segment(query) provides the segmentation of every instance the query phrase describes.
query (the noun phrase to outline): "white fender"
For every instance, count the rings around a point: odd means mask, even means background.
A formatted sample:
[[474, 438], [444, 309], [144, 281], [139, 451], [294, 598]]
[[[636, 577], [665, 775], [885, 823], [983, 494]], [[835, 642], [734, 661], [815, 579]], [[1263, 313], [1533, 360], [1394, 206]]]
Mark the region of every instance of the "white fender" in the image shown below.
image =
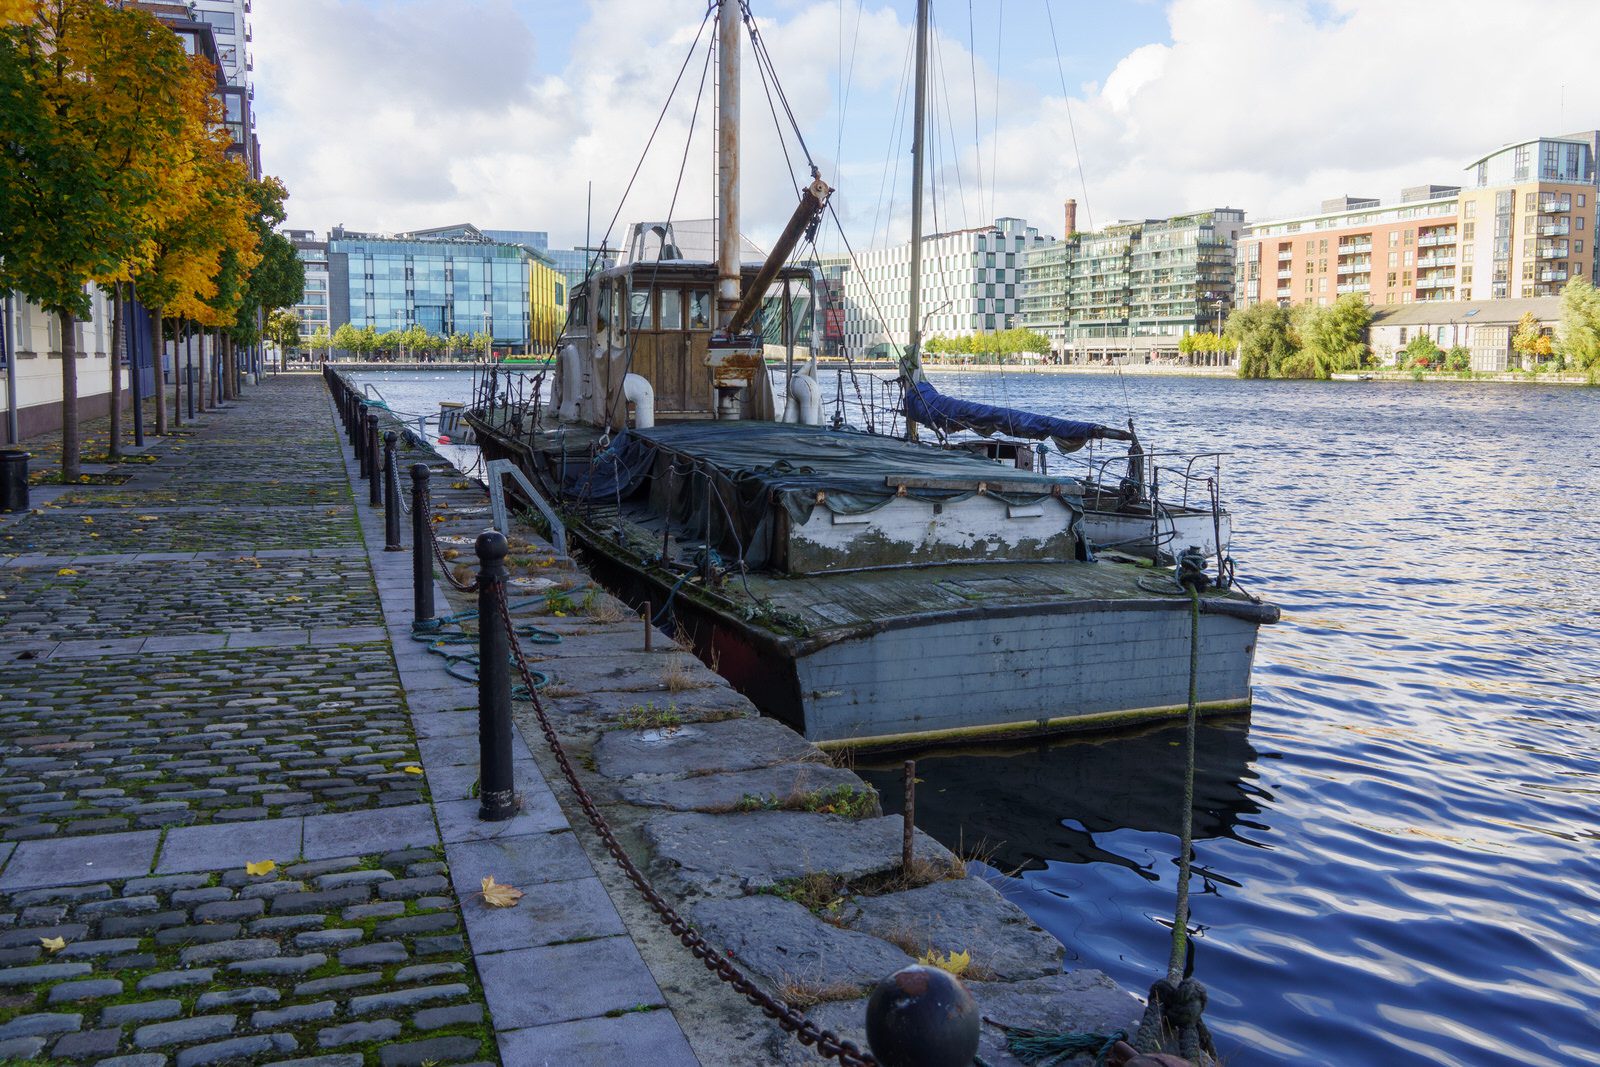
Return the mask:
[[640, 429], [651, 428], [654, 424], [654, 390], [649, 381], [639, 374], [627, 373], [623, 380], [623, 394], [626, 401], [635, 404], [634, 426]]
[[816, 378], [816, 359], [814, 355], [804, 367], [794, 373], [789, 382], [789, 403], [787, 407], [785, 421], [793, 421], [805, 425], [822, 425], [822, 400], [820, 386]]
[[556, 399], [558, 418], [569, 421], [577, 419], [582, 389], [582, 368], [580, 363], [581, 357], [575, 344], [569, 343], [560, 350], [558, 357], [558, 387]]

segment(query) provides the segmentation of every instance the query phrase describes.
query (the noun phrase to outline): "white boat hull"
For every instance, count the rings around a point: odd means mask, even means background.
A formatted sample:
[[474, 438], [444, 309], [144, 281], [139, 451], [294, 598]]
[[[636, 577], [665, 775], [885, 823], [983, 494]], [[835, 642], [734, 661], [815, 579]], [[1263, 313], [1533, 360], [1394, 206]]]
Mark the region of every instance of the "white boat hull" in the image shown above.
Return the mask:
[[[1085, 511], [1083, 522], [1086, 533], [1095, 549], [1110, 549], [1153, 560], [1158, 549], [1163, 556], [1174, 558], [1190, 547], [1198, 547], [1208, 558], [1218, 555], [1218, 523], [1208, 511], [1163, 511], [1158, 521], [1149, 516], [1094, 510]], [[1231, 516], [1225, 511], [1220, 514], [1221, 548], [1225, 553], [1231, 539]]]

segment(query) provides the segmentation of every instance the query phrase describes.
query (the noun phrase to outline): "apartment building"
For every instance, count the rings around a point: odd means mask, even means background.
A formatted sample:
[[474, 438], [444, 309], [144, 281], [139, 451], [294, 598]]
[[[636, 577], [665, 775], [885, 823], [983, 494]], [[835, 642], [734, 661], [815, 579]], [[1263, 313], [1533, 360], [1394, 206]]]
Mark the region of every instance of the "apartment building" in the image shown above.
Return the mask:
[[1565, 136], [1540, 138], [1505, 146], [1469, 164], [1463, 186], [1422, 185], [1404, 190], [1399, 202], [1385, 206], [1375, 199], [1347, 196], [1324, 202], [1316, 214], [1252, 224], [1238, 243], [1235, 300], [1240, 307], [1263, 302], [1327, 304], [1351, 292], [1380, 307], [1421, 302], [1533, 298], [1555, 295], [1575, 276], [1596, 281], [1597, 183], [1595, 160], [1600, 146], [1600, 130]]
[[[1074, 233], [1065, 240], [1038, 246], [1025, 256], [1021, 323], [1051, 339], [1052, 357], [1067, 362], [1113, 361], [1138, 362], [1177, 357], [1182, 336], [1219, 328], [1233, 301], [1235, 246], [1244, 225], [1243, 210], [1221, 207], [1164, 218], [1118, 222], [1097, 231]], [[1068, 203], [1069, 227], [1075, 219], [1074, 205]]]
[[[921, 286], [922, 336], [959, 337], [1004, 329], [1021, 324], [1022, 259], [1029, 250], [1051, 240], [1021, 218], [998, 218], [993, 225], [928, 236], [923, 239]], [[844, 311], [841, 342], [848, 353], [886, 356], [909, 343], [910, 241], [894, 247], [863, 252], [843, 275]]]
[[302, 349], [309, 349], [310, 338], [320, 326], [330, 332], [334, 327], [330, 321], [329, 288], [328, 242], [319, 238], [313, 230], [286, 230], [285, 234], [295, 249], [304, 269], [304, 289], [301, 301], [291, 309], [301, 323]]

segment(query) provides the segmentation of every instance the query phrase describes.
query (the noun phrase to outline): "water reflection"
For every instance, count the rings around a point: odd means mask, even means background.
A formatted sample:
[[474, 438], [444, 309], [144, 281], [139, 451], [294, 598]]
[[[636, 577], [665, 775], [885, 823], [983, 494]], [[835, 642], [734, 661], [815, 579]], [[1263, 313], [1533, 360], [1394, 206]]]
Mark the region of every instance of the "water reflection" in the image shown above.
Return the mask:
[[[940, 751], [919, 758], [916, 822], [924, 831], [1004, 871], [1042, 870], [1049, 862], [1117, 864], [1153, 882], [1161, 878], [1147, 855], [1124, 855], [1105, 845], [1106, 838], [1124, 830], [1178, 837], [1182, 811], [1185, 733], [1182, 726], [1165, 726], [1110, 739], [1065, 739], [1019, 747]], [[1252, 819], [1272, 797], [1258, 786], [1252, 766], [1259, 755], [1250, 743], [1247, 717], [1204, 721], [1197, 730], [1194, 839], [1230, 838], [1250, 843], [1262, 824]], [[856, 770], [881, 792], [885, 812], [899, 813], [903, 806], [902, 764], [858, 764]]]

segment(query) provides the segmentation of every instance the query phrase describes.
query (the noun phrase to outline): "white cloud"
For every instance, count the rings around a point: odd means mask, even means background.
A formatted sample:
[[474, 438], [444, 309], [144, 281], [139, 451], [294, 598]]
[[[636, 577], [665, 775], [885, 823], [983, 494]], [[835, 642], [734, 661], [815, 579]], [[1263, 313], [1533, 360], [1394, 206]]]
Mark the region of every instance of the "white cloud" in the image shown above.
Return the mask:
[[[1168, 9], [1171, 42], [1132, 49], [1100, 83], [1079, 87], [1070, 105], [1085, 172], [1080, 178], [1052, 54], [1030, 41], [1000, 83], [997, 132], [994, 68], [955, 40], [939, 36], [940, 104], [954, 132], [940, 131], [941, 225], [984, 222], [990, 208], [1059, 231], [1061, 198], [1088, 200], [1080, 224], [1229, 203], [1261, 218], [1314, 208], [1322, 198], [1346, 192], [1392, 198], [1401, 185], [1460, 181], [1466, 161], [1512, 138], [1600, 126], [1600, 67], [1541, 58], [1512, 41], [1600, 39], [1600, 5], [1587, 0], [1456, 0], [1334, 0], [1173, 0]], [[275, 0], [255, 7], [258, 90], [265, 166], [289, 183], [293, 226], [403, 229], [470, 220], [484, 226], [548, 229], [556, 246], [583, 240], [586, 184], [593, 179], [595, 238], [608, 222], [698, 25], [698, 5], [645, 0], [596, 0], [570, 42], [570, 60], [560, 76], [539, 73], [540, 32], [507, 0], [460, 0], [442, 20], [435, 3]], [[887, 6], [865, 11], [858, 28], [849, 4], [843, 42], [835, 0], [787, 0], [757, 10], [787, 94], [857, 246], [886, 231], [904, 239], [909, 162], [901, 158], [892, 221], [887, 221], [884, 165], [894, 168], [891, 122], [907, 53], [909, 26]], [[675, 217], [703, 217], [711, 211], [710, 87], [686, 158], [684, 146], [703, 55], [696, 55], [619, 223], [666, 215], [681, 162], [685, 166]], [[747, 233], [770, 240], [795, 200], [761, 84], [746, 53], [744, 84], [743, 199]], [[854, 59], [844, 161], [835, 160], [839, 48]], [[972, 147], [973, 66], [984, 148]]]

